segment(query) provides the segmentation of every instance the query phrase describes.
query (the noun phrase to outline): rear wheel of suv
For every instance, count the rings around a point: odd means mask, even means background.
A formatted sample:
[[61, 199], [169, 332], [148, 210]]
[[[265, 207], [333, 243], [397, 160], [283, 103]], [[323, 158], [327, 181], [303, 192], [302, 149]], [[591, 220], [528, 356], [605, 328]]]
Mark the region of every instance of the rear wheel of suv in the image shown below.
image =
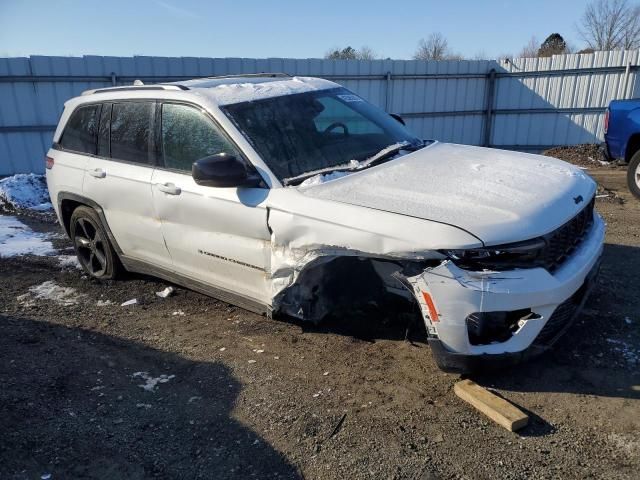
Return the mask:
[[630, 161], [628, 166], [627, 175], [628, 187], [631, 192], [636, 198], [640, 199], [640, 149], [632, 157]]
[[107, 280], [115, 278], [119, 272], [120, 268], [119, 260], [109, 240], [98, 214], [91, 207], [81, 206], [74, 210], [70, 220], [70, 234], [78, 260], [84, 271], [92, 277], [99, 280]]

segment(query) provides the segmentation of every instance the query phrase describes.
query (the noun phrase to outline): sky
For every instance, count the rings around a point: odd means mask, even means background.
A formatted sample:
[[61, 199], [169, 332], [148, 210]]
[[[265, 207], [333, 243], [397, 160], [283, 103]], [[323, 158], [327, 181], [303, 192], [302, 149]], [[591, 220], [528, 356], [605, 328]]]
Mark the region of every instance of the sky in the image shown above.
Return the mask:
[[214, 0], [0, 0], [0, 56], [57, 55], [108, 55], [117, 56], [150, 55], [157, 56], [322, 58], [330, 48], [370, 46], [381, 58], [411, 59], [419, 40], [433, 32], [440, 32], [447, 38], [451, 49], [467, 58], [479, 56], [491, 59], [508, 54], [516, 55], [533, 35], [540, 41], [553, 32], [559, 32], [571, 45], [583, 47], [575, 26], [589, 1], [569, 0], [446, 0], [342, 1]]

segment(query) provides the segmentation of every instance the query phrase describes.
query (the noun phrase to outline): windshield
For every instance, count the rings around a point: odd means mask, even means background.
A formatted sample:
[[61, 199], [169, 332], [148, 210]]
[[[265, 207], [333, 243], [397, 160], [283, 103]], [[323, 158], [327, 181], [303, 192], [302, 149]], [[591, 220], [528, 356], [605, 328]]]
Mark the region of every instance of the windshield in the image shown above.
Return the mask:
[[331, 171], [332, 167], [342, 167], [369, 159], [390, 146], [403, 145], [419, 146], [423, 143], [413, 135], [399, 122], [380, 109], [343, 88], [336, 88], [228, 105], [222, 108], [260, 155], [275, 175], [281, 180], [303, 178], [304, 174], [319, 171]]

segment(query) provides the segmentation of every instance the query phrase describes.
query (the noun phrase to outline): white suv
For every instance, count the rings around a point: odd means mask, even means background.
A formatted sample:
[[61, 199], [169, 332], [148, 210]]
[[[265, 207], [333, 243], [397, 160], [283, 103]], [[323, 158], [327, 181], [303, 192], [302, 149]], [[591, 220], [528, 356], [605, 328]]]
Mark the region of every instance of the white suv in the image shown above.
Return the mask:
[[192, 80], [173, 84], [106, 88], [89, 91], [67, 102], [47, 158], [47, 179], [52, 202], [86, 272], [97, 279], [112, 279], [120, 269], [148, 273], [264, 314], [280, 313], [312, 321], [364, 305], [384, 305], [389, 295], [418, 304], [438, 366], [447, 371], [464, 371], [496, 361], [500, 366], [547, 349], [575, 318], [594, 280], [603, 247], [605, 226], [594, 208], [595, 182], [579, 169], [561, 161], [540, 156], [422, 140], [411, 134], [400, 117], [389, 115], [336, 83], [320, 79], [267, 74]]

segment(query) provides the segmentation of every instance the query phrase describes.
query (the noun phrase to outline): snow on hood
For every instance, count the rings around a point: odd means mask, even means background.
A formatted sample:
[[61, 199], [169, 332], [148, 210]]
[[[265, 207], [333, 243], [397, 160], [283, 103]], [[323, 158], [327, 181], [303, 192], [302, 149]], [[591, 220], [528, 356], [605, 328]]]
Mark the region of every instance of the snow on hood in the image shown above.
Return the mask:
[[346, 176], [353, 172], [347, 171], [334, 171], [334, 172], [323, 174], [321, 173], [307, 179], [300, 183], [299, 187], [308, 187], [317, 185]]
[[[585, 207], [594, 194], [596, 183], [581, 170], [563, 161], [543, 156], [486, 148], [440, 143], [435, 144], [378, 166], [331, 181], [299, 190], [305, 195], [450, 224], [466, 230], [490, 245], [529, 239], [549, 232], [562, 225]], [[583, 201], [575, 203], [579, 195]]]

